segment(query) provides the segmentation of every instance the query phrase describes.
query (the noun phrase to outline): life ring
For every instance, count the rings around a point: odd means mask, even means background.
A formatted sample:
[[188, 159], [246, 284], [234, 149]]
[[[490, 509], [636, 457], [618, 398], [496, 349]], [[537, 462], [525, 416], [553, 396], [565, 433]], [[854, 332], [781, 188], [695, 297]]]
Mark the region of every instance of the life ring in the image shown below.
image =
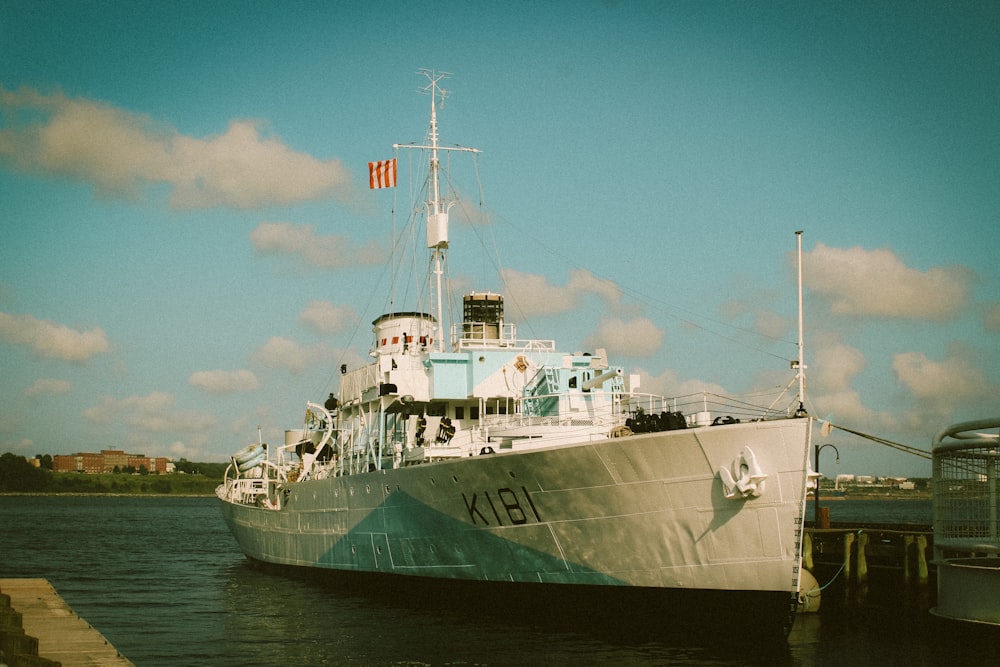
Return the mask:
[[235, 454], [233, 458], [236, 462], [238, 466], [243, 464], [263, 454], [263, 448], [258, 444], [254, 443], [249, 445]]
[[258, 455], [241, 463], [237, 464], [238, 471], [242, 473], [252, 469], [262, 464], [265, 459], [265, 453], [262, 448], [258, 454]]

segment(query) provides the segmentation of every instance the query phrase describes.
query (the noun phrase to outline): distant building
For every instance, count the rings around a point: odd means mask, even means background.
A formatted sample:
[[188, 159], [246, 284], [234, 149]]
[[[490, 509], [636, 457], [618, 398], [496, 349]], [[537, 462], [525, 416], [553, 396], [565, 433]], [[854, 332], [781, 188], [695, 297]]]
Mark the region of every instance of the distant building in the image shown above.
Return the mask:
[[851, 474], [837, 474], [835, 481], [835, 489], [839, 489], [843, 486], [841, 485], [852, 484], [855, 482], [855, 475]]
[[166, 457], [149, 457], [139, 454], [128, 454], [121, 450], [103, 450], [99, 453], [79, 453], [71, 455], [53, 455], [53, 472], [79, 472], [91, 474], [114, 472], [116, 468], [121, 471], [131, 467], [138, 471], [142, 466], [151, 474], [158, 474], [170, 472], [173, 466]]

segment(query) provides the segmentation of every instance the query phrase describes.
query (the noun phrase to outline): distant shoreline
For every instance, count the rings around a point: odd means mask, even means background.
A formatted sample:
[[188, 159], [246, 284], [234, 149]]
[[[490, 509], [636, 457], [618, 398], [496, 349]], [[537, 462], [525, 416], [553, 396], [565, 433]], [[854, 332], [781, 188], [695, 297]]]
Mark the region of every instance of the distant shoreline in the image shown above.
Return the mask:
[[29, 496], [34, 497], [51, 496], [88, 497], [145, 497], [168, 498], [206, 498], [215, 497], [215, 493], [195, 494], [183, 494], [179, 493], [175, 494], [151, 493], [119, 493], [99, 492], [91, 493], [75, 491], [73, 492], [0, 492], [0, 496]]
[[[912, 492], [908, 493], [851, 493], [843, 495], [828, 495], [821, 493], [819, 498], [821, 502], [826, 501], [861, 500], [931, 500], [933, 497], [930, 492]], [[815, 500], [815, 494], [811, 492], [808, 495], [808, 500]]]

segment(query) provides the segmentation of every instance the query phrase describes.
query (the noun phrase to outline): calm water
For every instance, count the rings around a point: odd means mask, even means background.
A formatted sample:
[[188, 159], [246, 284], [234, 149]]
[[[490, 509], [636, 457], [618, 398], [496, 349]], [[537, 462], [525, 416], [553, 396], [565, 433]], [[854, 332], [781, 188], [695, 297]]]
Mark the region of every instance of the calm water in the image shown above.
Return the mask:
[[[989, 629], [942, 622], [924, 613], [902, 612], [892, 606], [859, 612], [800, 616], [786, 646], [751, 653], [647, 638], [639, 639], [614, 630], [612, 610], [592, 628], [570, 629], [509, 615], [429, 608], [413, 600], [391, 600], [349, 594], [249, 567], [225, 528], [214, 498], [33, 497], [0, 495], [0, 577], [36, 577], [49, 579], [66, 601], [137, 665], [556, 665], [604, 663], [678, 665], [865, 665], [908, 664], [917, 665], [1000, 664], [1000, 637]], [[838, 501], [831, 504], [831, 520], [930, 523], [930, 502]]]

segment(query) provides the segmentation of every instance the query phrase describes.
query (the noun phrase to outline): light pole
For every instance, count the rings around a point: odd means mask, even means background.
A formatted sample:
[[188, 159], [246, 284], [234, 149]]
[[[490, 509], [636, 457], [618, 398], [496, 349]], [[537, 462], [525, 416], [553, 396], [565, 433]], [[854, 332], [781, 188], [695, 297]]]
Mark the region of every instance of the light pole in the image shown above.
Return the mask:
[[[834, 444], [827, 443], [822, 445], [814, 445], [814, 471], [819, 474], [819, 455], [821, 450], [827, 447], [833, 448], [836, 453], [835, 463], [839, 465], [839, 451]], [[814, 527], [819, 527], [819, 517], [820, 511], [819, 507], [820, 485], [820, 477], [817, 477], [816, 481], [814, 511]]]

